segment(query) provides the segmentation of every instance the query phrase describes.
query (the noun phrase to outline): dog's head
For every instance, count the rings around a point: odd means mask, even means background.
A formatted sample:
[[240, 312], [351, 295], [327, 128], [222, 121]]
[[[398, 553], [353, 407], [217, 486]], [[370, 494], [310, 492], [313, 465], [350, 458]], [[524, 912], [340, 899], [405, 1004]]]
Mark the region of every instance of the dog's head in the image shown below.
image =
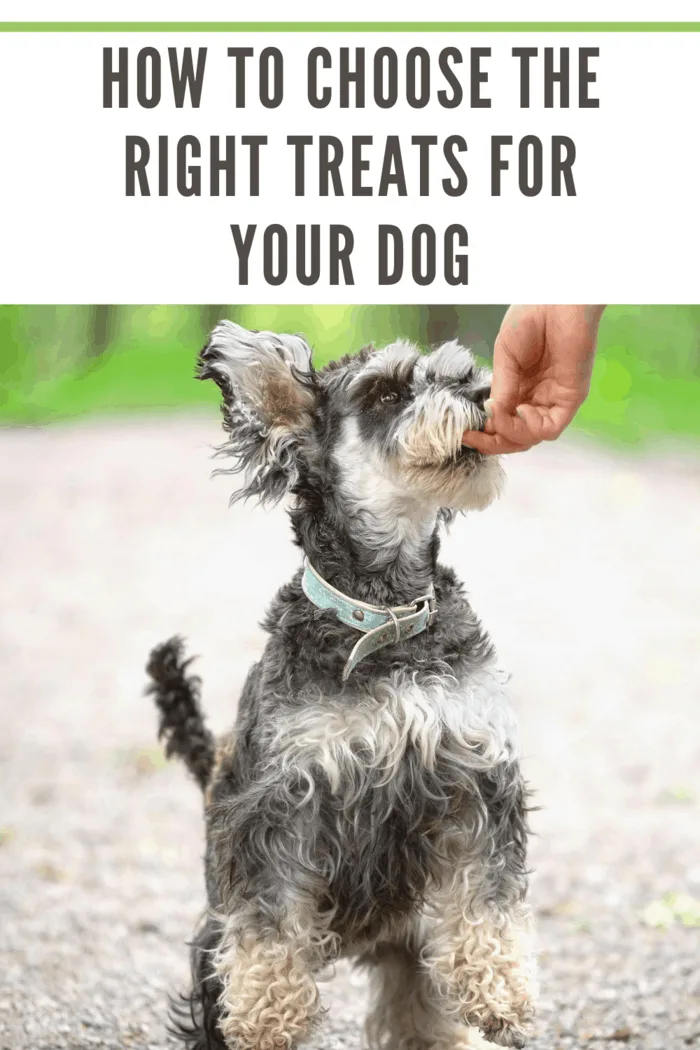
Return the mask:
[[310, 348], [301, 337], [250, 331], [224, 320], [212, 332], [199, 360], [199, 378], [212, 378], [222, 391], [224, 427], [230, 436], [219, 452], [235, 459], [231, 471], [244, 473], [244, 484], [234, 498], [254, 496], [265, 502], [274, 502], [312, 476], [322, 491], [340, 490], [366, 507], [390, 494], [397, 505], [421, 503], [426, 509], [464, 510], [485, 508], [500, 491], [503, 474], [496, 458], [484, 456], [460, 443], [464, 429], [481, 429], [485, 421], [484, 404], [490, 389], [490, 372], [477, 366], [470, 352], [453, 341], [426, 355], [402, 340], [380, 350], [367, 349], [315, 371]]

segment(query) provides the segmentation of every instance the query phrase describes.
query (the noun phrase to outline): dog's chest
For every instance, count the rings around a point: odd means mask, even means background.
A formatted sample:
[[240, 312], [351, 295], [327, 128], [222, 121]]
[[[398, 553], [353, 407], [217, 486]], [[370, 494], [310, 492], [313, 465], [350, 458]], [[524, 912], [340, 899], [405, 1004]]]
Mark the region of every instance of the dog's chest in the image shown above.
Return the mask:
[[479, 812], [483, 812], [482, 786], [488, 769], [512, 755], [512, 718], [497, 680], [484, 676], [461, 680], [436, 678], [420, 684], [405, 674], [375, 682], [370, 691], [325, 702], [320, 701], [297, 710], [287, 727], [283, 759], [293, 777], [301, 778], [309, 810], [313, 811], [319, 862], [326, 875], [339, 931], [361, 938], [380, 936], [389, 923], [409, 914], [421, 900], [431, 879], [440, 878], [446, 839], [463, 829], [465, 842], [469, 840], [469, 827], [481, 827]]
[[278, 723], [274, 744], [284, 764], [305, 775], [316, 790], [324, 787], [333, 795], [350, 801], [358, 799], [364, 792], [384, 787], [390, 795], [407, 775], [434, 781], [444, 771], [483, 769], [502, 761], [513, 748], [515, 732], [513, 718], [497, 672], [480, 669], [478, 673], [457, 678], [433, 676], [421, 682], [403, 672], [376, 681], [368, 688], [330, 700], [315, 700], [291, 711]]

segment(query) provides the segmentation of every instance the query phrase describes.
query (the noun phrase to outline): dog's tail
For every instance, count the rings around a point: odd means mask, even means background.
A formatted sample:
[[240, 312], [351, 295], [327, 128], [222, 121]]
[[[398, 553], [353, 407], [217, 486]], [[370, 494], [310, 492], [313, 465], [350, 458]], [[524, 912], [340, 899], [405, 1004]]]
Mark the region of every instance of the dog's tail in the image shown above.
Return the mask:
[[192, 658], [184, 659], [184, 645], [181, 638], [175, 637], [153, 649], [146, 668], [151, 680], [146, 692], [153, 697], [159, 712], [159, 739], [165, 738], [165, 756], [179, 755], [204, 791], [208, 784], [213, 770], [215, 751], [214, 737], [206, 727], [200, 705], [200, 678], [187, 674]]

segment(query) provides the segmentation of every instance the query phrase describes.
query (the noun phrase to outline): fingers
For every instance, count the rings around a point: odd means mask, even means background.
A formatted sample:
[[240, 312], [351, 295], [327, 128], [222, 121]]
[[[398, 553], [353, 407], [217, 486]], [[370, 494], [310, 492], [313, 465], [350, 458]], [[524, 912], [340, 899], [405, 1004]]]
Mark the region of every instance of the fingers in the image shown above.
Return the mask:
[[548, 407], [532, 405], [519, 405], [516, 409], [516, 417], [528, 430], [535, 442], [556, 440], [574, 417], [578, 405], [562, 404]]
[[494, 455], [525, 451], [532, 446], [518, 444], [508, 440], [499, 434], [488, 434], [481, 431], [466, 431], [462, 437], [462, 443], [485, 454]]
[[540, 442], [557, 438], [570, 423], [588, 391], [598, 323], [603, 308], [580, 306], [511, 306], [505, 316], [495, 344], [491, 398], [486, 407], [490, 419], [483, 432], [465, 432], [462, 442], [486, 453], [523, 451]]
[[527, 450], [533, 443], [524, 433], [525, 428], [522, 420], [515, 418], [520, 430], [519, 435], [513, 432], [514, 428], [509, 425], [511, 418], [503, 406], [490, 399], [485, 405], [485, 409], [488, 416], [484, 431], [467, 431], [463, 434], [462, 443], [486, 454], [503, 454]]
[[539, 428], [528, 414], [528, 419], [511, 412], [502, 404], [492, 399], [486, 405], [486, 410], [491, 422], [491, 429], [493, 433], [516, 445], [528, 447], [540, 440]]
[[485, 406], [490, 417], [486, 425], [485, 431], [466, 431], [462, 439], [462, 443], [486, 454], [497, 454], [524, 451], [545, 440], [553, 440], [560, 435], [575, 413], [564, 407], [543, 408], [539, 406], [521, 405], [517, 407], [515, 414], [511, 414], [503, 405], [491, 399]]

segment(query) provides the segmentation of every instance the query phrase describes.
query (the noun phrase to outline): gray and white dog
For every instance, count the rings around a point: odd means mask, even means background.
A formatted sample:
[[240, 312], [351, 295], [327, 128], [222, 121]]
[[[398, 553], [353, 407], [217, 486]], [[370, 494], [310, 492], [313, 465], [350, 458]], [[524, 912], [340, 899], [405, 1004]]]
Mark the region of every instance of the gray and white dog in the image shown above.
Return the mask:
[[315, 977], [340, 957], [355, 957], [370, 967], [374, 1002], [367, 1025], [369, 1045], [387, 1050], [461, 1050], [471, 1045], [474, 1028], [496, 1045], [522, 1047], [533, 1010], [533, 972], [526, 888], [527, 795], [519, 767], [516, 728], [491, 643], [453, 572], [438, 563], [438, 525], [458, 511], [485, 508], [498, 493], [503, 479], [499, 462], [460, 445], [464, 429], [483, 426], [490, 379], [466, 349], [451, 341], [426, 356], [405, 342], [359, 352], [315, 371], [309, 347], [300, 337], [248, 331], [226, 320], [215, 328], [200, 356], [198, 376], [220, 386], [226, 441], [219, 451], [245, 479], [235, 498], [252, 496], [271, 504], [290, 494], [293, 532], [305, 564], [276, 595], [263, 622], [270, 639], [244, 684], [233, 732], [216, 742], [204, 725], [199, 704], [199, 680], [190, 674], [177, 637], [153, 651], [148, 668], [168, 752], [182, 756], [205, 794], [207, 912], [192, 946], [193, 990], [179, 1014], [180, 1030], [189, 1048], [283, 1050], [303, 1041], [323, 1015]]

